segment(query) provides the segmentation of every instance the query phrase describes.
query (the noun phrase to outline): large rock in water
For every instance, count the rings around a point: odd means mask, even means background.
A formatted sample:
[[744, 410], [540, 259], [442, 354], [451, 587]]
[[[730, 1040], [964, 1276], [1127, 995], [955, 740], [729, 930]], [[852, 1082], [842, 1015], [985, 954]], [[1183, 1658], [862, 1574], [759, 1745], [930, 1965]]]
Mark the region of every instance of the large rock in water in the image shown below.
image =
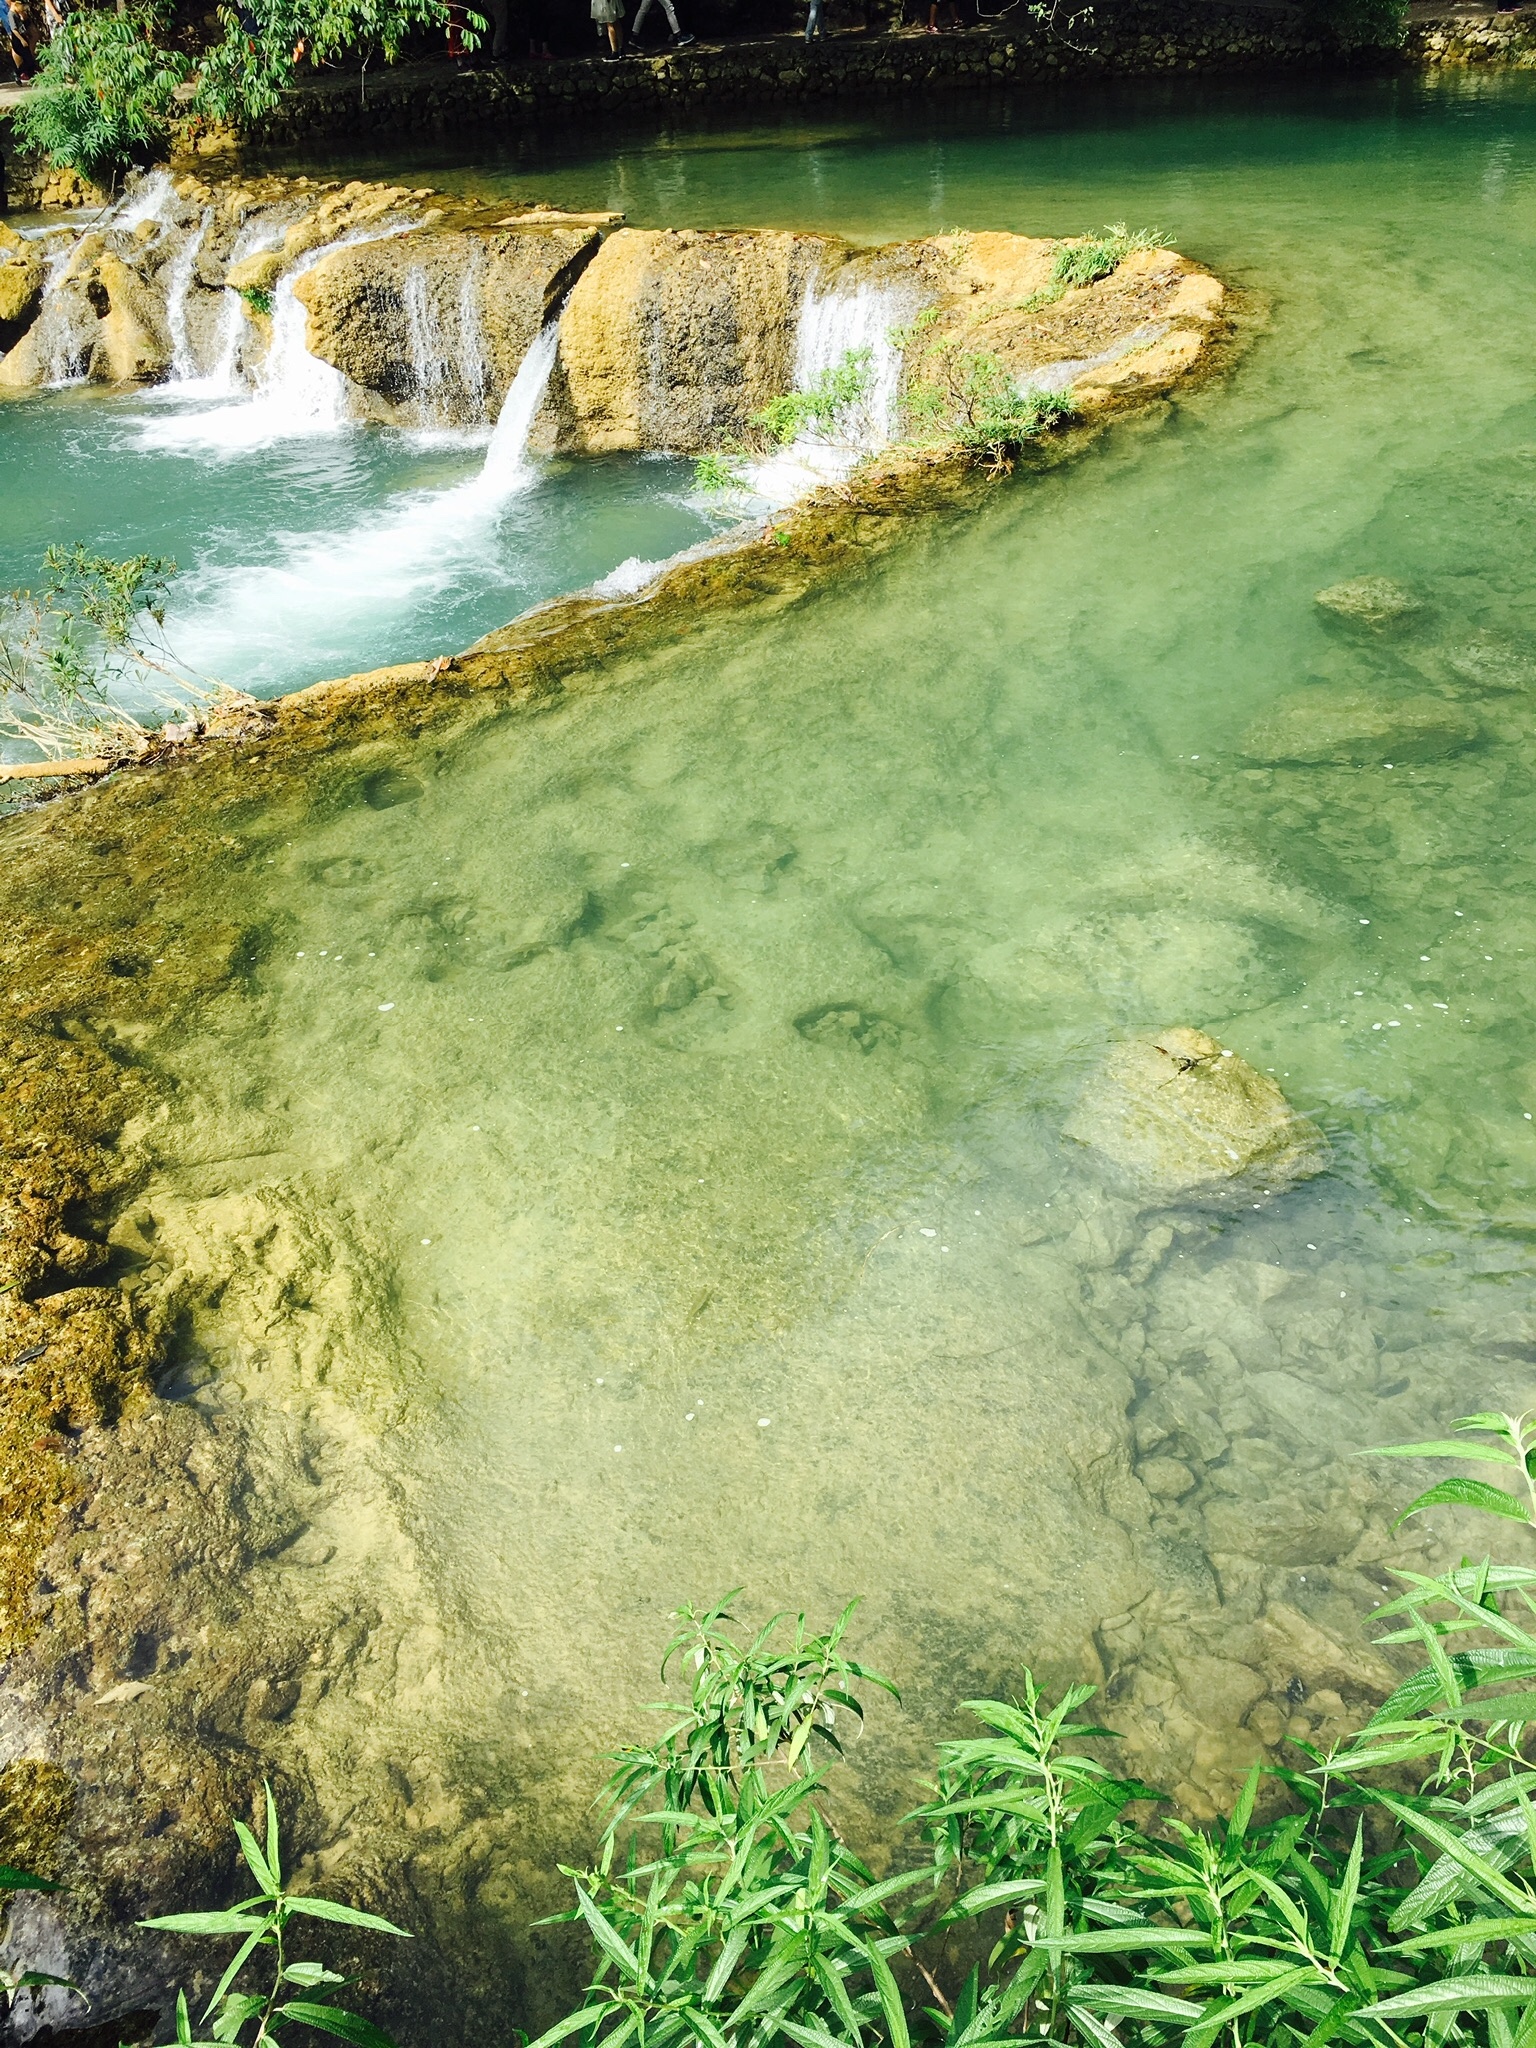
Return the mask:
[[16, 344], [34, 319], [41, 303], [44, 267], [38, 260], [32, 242], [0, 222], [0, 352], [7, 351]]
[[1064, 1132], [1117, 1167], [1141, 1192], [1169, 1199], [1207, 1197], [1254, 1185], [1269, 1193], [1324, 1170], [1331, 1154], [1322, 1132], [1292, 1108], [1275, 1082], [1198, 1030], [1183, 1026], [1115, 1046], [1085, 1088]]
[[295, 279], [294, 294], [307, 309], [307, 344], [311, 352], [343, 372], [363, 396], [360, 410], [388, 420], [481, 422], [493, 417], [530, 344], [598, 248], [598, 235], [590, 228], [544, 228], [486, 233], [422, 232], [337, 248]]
[[1333, 765], [1405, 764], [1442, 758], [1474, 744], [1481, 735], [1481, 724], [1467, 708], [1438, 697], [1424, 695], [1398, 700], [1361, 694], [1342, 695], [1321, 689], [1296, 693], [1246, 730], [1237, 749], [1251, 759], [1272, 764]]
[[752, 414], [794, 386], [796, 330], [805, 289], [824, 267], [839, 266], [847, 251], [828, 237], [782, 232], [623, 231], [611, 235], [574, 289], [562, 321], [559, 363], [563, 382], [564, 442], [574, 450], [593, 452], [666, 448], [682, 453], [700, 452], [744, 431]]

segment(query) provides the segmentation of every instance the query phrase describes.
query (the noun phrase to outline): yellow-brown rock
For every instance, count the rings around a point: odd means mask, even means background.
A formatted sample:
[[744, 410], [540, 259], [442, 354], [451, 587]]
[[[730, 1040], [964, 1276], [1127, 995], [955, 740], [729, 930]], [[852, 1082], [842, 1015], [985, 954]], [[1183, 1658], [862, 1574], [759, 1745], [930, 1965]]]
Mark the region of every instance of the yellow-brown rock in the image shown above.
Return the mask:
[[41, 302], [44, 268], [37, 258], [32, 242], [0, 222], [0, 351], [8, 351], [21, 337], [36, 315]]
[[[493, 417], [532, 341], [599, 246], [592, 229], [564, 227], [488, 233], [419, 231], [383, 240], [345, 245], [327, 253], [295, 280], [294, 293], [307, 311], [306, 341], [310, 351], [346, 374], [357, 389], [358, 411], [385, 419], [430, 423], [447, 418], [470, 424]], [[439, 338], [429, 360], [421, 360], [421, 332]]]
[[1232, 1191], [1236, 1183], [1272, 1193], [1326, 1168], [1330, 1154], [1324, 1134], [1291, 1107], [1276, 1082], [1199, 1030], [1181, 1026], [1114, 1046], [1084, 1089], [1064, 1132], [1114, 1166], [1142, 1192], [1162, 1199], [1201, 1198]]
[[562, 319], [559, 363], [565, 411], [564, 441], [574, 450], [593, 452], [668, 448], [682, 452], [700, 451], [744, 430], [752, 413], [793, 386], [796, 322], [806, 286], [813, 277], [845, 259], [845, 247], [824, 237], [783, 232], [622, 231], [611, 236], [577, 283]]

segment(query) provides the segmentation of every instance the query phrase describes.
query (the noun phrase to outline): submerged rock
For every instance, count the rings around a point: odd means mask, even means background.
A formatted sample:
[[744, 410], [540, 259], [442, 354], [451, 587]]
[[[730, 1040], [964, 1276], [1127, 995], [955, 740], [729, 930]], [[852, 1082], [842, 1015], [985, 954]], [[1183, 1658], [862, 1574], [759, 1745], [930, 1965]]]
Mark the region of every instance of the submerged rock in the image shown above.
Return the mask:
[[1220, 1194], [1238, 1182], [1261, 1182], [1267, 1193], [1324, 1170], [1331, 1154], [1322, 1132], [1292, 1108], [1274, 1081], [1200, 1031], [1182, 1026], [1115, 1046], [1090, 1081], [1065, 1127], [1065, 1135], [1091, 1149], [1130, 1177], [1143, 1191], [1174, 1199]]
[[1462, 706], [1428, 694], [1400, 700], [1356, 694], [1341, 696], [1329, 690], [1313, 690], [1295, 694], [1247, 729], [1237, 749], [1251, 759], [1271, 764], [1358, 765], [1383, 762], [1410, 763], [1442, 758], [1471, 746], [1482, 736], [1479, 721]]
[[1363, 576], [1338, 583], [1316, 593], [1315, 604], [1340, 619], [1374, 628], [1394, 625], [1423, 610], [1423, 602], [1403, 586], [1388, 578], [1380, 576]]

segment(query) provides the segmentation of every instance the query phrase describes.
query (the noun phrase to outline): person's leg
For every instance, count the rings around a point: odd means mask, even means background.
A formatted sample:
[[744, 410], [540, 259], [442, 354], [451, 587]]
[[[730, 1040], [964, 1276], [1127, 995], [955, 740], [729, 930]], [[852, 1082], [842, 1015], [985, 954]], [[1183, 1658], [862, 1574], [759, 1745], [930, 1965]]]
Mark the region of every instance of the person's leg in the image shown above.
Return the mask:
[[805, 39], [808, 44], [814, 39], [819, 36], [822, 10], [822, 0], [809, 0], [808, 12], [805, 31]]
[[641, 28], [648, 16], [654, 0], [642, 0], [630, 26], [630, 36], [633, 41], [638, 42]]

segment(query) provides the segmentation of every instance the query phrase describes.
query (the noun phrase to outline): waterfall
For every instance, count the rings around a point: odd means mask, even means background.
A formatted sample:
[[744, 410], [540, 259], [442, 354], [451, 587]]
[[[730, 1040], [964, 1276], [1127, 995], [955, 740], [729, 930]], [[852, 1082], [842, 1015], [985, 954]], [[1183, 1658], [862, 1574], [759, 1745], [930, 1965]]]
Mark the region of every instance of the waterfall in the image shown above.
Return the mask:
[[859, 278], [849, 287], [845, 270], [824, 294], [810, 284], [802, 302], [797, 328], [794, 374], [796, 390], [809, 391], [823, 375], [840, 367], [850, 353], [868, 353], [868, 384], [861, 398], [845, 408], [830, 431], [808, 427], [787, 447], [746, 469], [750, 494], [772, 505], [784, 505], [825, 483], [841, 481], [861, 460], [889, 444], [897, 429], [902, 357], [890, 334], [914, 312], [912, 287]]
[[[141, 446], [182, 449], [203, 448], [226, 452], [248, 451], [282, 440], [330, 435], [347, 425], [347, 381], [341, 372], [310, 353], [306, 342], [307, 314], [294, 289], [296, 280], [339, 247], [400, 232], [394, 229], [348, 236], [307, 253], [279, 280], [273, 293], [270, 343], [250, 393], [239, 394], [234, 367], [246, 321], [238, 295], [227, 291], [226, 324], [221, 324], [219, 363], [209, 380], [182, 388], [186, 397], [233, 397], [234, 401], [196, 411], [148, 417], [138, 427]], [[252, 247], [273, 246], [282, 237], [280, 230], [254, 242]]]
[[444, 390], [449, 378], [449, 367], [436, 334], [426, 269], [418, 264], [408, 269], [403, 290], [413, 398], [419, 408], [422, 425], [438, 424]]
[[486, 402], [490, 378], [484, 338], [482, 297], [483, 247], [477, 237], [470, 241], [467, 260], [461, 277], [458, 306], [457, 364], [470, 418], [482, 422], [487, 420]]
[[46, 359], [46, 384], [57, 387], [84, 379], [92, 334], [77, 322], [77, 315], [85, 310], [57, 289], [76, 251], [72, 239], [49, 257], [43, 285], [42, 308], [38, 321], [40, 349]]
[[823, 296], [812, 283], [802, 304], [796, 339], [795, 387], [808, 391], [819, 377], [839, 367], [850, 352], [869, 351], [870, 384], [863, 398], [845, 411], [836, 431], [839, 445], [856, 445], [861, 454], [876, 452], [894, 437], [903, 357], [889, 337], [906, 312], [908, 294], [876, 282], [859, 281], [851, 291], [834, 288]]
[[418, 263], [407, 271], [402, 292], [407, 348], [411, 369], [411, 392], [420, 425], [430, 428], [484, 426], [488, 421], [486, 400], [489, 371], [482, 325], [482, 285], [483, 253], [477, 240], [469, 243], [452, 311], [435, 300], [427, 267]]
[[167, 327], [172, 345], [171, 382], [184, 383], [197, 378], [197, 368], [189, 340], [187, 324], [187, 303], [196, 268], [213, 216], [213, 208], [204, 208], [196, 231], [189, 231], [173, 262], [167, 267], [166, 284]]
[[531, 344], [503, 401], [480, 475], [466, 489], [478, 489], [496, 503], [533, 482], [536, 474], [527, 460], [528, 442], [535, 419], [542, 406], [558, 350], [559, 318], [549, 322]]
[[528, 440], [546, 393], [557, 350], [558, 322], [549, 323], [531, 345], [505, 398], [480, 472], [446, 490], [410, 493], [378, 517], [344, 533], [274, 536], [270, 560], [198, 579], [194, 607], [175, 616], [167, 629], [186, 658], [207, 674], [248, 672], [254, 652], [295, 634], [322, 648], [329, 635], [362, 622], [382, 631], [459, 577], [465, 559], [494, 560], [498, 554], [497, 524], [505, 505], [537, 484], [538, 472], [528, 458]]
[[170, 224], [176, 196], [170, 173], [162, 170], [133, 183], [96, 223], [98, 231], [129, 233], [147, 221], [158, 221], [162, 226]]

